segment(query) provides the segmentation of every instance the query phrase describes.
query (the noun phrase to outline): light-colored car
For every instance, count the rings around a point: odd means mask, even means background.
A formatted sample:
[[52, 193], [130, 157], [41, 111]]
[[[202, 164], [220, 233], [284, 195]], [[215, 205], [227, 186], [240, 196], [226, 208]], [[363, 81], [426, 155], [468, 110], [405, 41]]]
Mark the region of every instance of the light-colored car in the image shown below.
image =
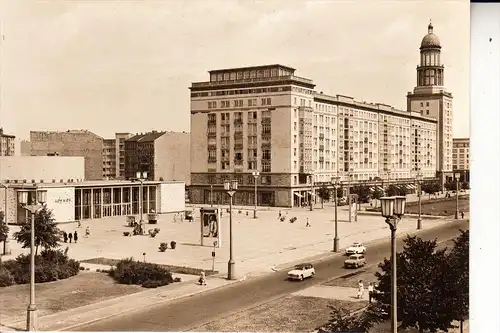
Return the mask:
[[356, 268], [364, 266], [366, 264], [366, 260], [363, 254], [352, 254], [346, 261], [345, 259], [344, 266], [346, 268]]
[[295, 266], [294, 269], [288, 272], [288, 279], [293, 280], [298, 280], [302, 281], [304, 279], [309, 277], [313, 277], [315, 274], [315, 270], [312, 264], [308, 263], [303, 263]]
[[346, 249], [346, 255], [357, 254], [363, 254], [367, 251], [366, 250], [365, 246], [361, 243], [356, 242]]

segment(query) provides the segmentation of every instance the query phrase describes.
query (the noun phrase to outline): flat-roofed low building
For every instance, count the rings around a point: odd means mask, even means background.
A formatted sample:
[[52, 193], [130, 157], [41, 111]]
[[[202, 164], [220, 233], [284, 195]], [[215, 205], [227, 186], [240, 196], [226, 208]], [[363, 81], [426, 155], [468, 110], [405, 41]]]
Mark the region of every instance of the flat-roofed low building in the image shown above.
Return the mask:
[[[140, 212], [139, 208], [141, 197], [140, 191], [142, 187], [142, 205], [143, 215], [153, 211], [159, 214], [185, 211], [185, 182], [170, 182], [146, 181], [142, 185], [137, 181], [109, 180], [111, 181], [87, 181], [76, 183], [31, 183], [25, 184], [11, 183], [6, 186], [0, 186], [0, 202], [3, 206], [6, 194], [8, 203], [7, 210], [8, 224], [22, 223], [26, 222], [26, 214], [18, 199], [20, 192], [28, 192], [28, 202], [32, 202], [36, 196], [36, 190], [47, 190], [46, 203], [48, 209], [52, 210], [56, 222], [60, 223], [84, 220], [98, 220], [102, 218], [121, 216], [135, 216], [139, 218]], [[147, 219], [146, 214], [142, 218]]]

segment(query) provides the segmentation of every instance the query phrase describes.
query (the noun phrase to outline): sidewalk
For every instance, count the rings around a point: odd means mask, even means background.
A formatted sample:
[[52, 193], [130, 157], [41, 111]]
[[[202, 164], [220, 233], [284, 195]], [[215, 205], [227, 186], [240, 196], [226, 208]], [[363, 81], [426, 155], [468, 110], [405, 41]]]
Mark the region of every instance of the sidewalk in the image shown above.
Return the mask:
[[[108, 318], [113, 316], [122, 314], [139, 309], [143, 309], [161, 303], [189, 296], [210, 290], [220, 288], [239, 281], [229, 281], [224, 279], [207, 277], [207, 286], [200, 286], [197, 282], [192, 280], [154, 289], [145, 290], [145, 291], [104, 301], [49, 315], [38, 318], [38, 331], [65, 331], [77, 326]], [[24, 330], [26, 325], [26, 320], [22, 320], [11, 323], [5, 323], [4, 326], [0, 326], [0, 331]]]

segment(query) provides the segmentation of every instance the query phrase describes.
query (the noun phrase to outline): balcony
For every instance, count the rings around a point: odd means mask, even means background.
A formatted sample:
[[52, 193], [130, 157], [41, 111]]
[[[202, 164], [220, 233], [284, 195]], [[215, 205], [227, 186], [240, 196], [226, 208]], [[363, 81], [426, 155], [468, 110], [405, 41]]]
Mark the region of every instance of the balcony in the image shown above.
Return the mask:
[[324, 150], [325, 146], [323, 145], [319, 145], [319, 150]]
[[216, 163], [217, 161], [216, 157], [209, 157], [208, 159], [208, 163]]
[[264, 124], [270, 124], [271, 122], [271, 118], [269, 117], [264, 117], [261, 119], [261, 123]]
[[237, 125], [242, 125], [243, 123], [243, 119], [241, 118], [238, 118], [234, 119], [234, 124]]
[[207, 132], [207, 136], [210, 137], [216, 137], [216, 132]]
[[236, 143], [235, 141], [234, 148], [237, 149], [241, 149], [243, 148], [243, 144], [242, 142]]
[[270, 149], [271, 147], [271, 143], [269, 142], [264, 142], [261, 144], [261, 148], [264, 149]]

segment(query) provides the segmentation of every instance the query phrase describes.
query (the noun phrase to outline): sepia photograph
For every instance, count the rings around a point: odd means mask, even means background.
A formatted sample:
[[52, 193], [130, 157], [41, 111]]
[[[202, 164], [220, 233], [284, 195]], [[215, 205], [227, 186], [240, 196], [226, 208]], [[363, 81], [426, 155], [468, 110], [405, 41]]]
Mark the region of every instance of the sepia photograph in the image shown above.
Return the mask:
[[130, 331], [263, 332], [469, 333], [469, 243], [471, 166], [471, 3], [464, 0], [435, 1], [239, 0], [0, 0], [0, 331]]

